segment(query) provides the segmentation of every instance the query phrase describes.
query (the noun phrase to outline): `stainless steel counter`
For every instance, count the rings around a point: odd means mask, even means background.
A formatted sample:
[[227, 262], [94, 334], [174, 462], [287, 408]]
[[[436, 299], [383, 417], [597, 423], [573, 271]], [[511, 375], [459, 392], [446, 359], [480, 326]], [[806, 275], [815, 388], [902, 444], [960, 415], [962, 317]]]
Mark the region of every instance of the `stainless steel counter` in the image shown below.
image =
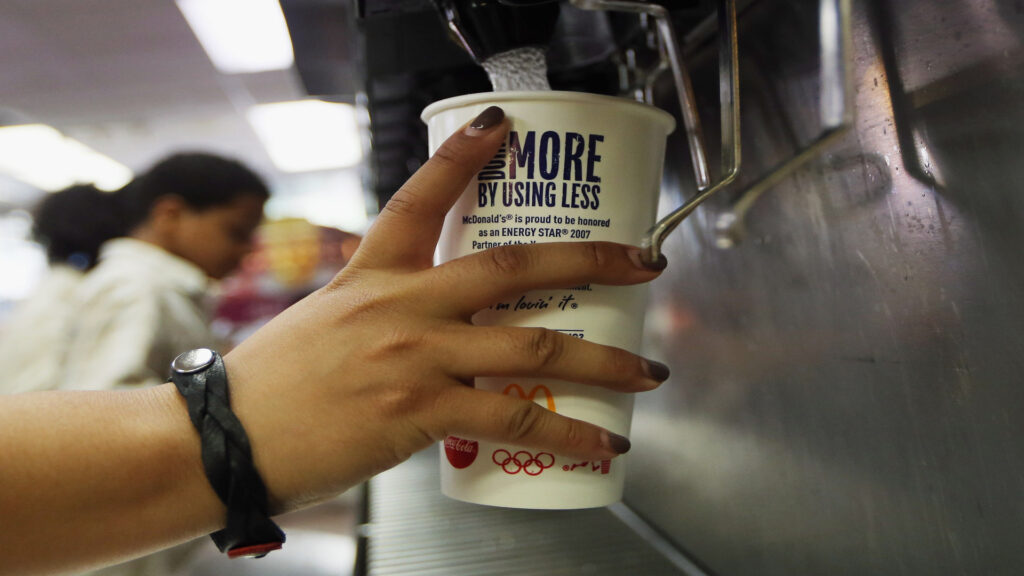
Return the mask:
[[571, 511], [514, 510], [469, 504], [449, 499], [440, 493], [437, 450], [431, 449], [418, 454], [405, 463], [374, 478], [368, 487], [368, 520], [365, 545], [367, 573], [374, 576], [457, 576], [461, 575], [516, 576], [595, 575], [702, 576], [703, 572], [679, 554], [628, 511], [619, 507]]

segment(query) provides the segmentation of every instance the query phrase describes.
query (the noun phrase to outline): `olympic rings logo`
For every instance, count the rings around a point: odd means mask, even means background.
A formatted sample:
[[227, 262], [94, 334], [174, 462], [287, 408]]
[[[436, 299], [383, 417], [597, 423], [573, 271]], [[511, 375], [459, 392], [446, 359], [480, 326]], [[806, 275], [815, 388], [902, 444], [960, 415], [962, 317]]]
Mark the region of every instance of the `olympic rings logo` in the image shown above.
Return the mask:
[[506, 474], [513, 475], [517, 474], [521, 471], [530, 476], [536, 476], [542, 473], [544, 470], [553, 466], [556, 458], [550, 453], [540, 452], [535, 456], [528, 452], [523, 450], [510, 454], [508, 450], [498, 449], [492, 455], [492, 461], [502, 469]]

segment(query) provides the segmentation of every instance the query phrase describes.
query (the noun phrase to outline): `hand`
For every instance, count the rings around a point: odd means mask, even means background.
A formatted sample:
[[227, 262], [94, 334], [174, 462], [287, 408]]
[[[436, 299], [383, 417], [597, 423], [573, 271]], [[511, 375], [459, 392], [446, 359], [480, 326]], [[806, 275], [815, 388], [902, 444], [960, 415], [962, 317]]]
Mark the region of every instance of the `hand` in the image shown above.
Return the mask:
[[473, 313], [500, 300], [534, 289], [561, 288], [589, 283], [624, 285], [650, 281], [659, 271], [643, 267], [638, 248], [603, 242], [553, 243], [499, 247], [433, 267], [432, 258], [445, 216], [473, 176], [496, 152], [509, 128], [499, 108], [493, 108], [451, 138], [392, 198], [345, 269], [328, 285], [287, 310], [226, 357], [235, 411], [249, 432], [257, 467], [265, 479], [275, 511], [297, 508], [335, 494], [407, 459], [410, 455], [452, 434], [537, 448], [585, 460], [609, 459], [628, 449], [629, 441], [591, 424], [558, 415], [530, 401], [473, 389], [474, 376], [549, 377], [586, 383], [624, 392], [649, 391], [667, 376], [663, 368], [620, 349], [603, 346], [544, 329], [474, 326], [469, 321]]

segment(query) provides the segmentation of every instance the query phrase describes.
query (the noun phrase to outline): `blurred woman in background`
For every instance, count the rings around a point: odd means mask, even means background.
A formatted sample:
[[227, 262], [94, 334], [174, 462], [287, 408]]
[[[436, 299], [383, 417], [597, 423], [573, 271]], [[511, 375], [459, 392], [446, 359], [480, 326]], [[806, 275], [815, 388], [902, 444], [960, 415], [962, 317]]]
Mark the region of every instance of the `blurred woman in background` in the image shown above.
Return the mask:
[[[181, 153], [163, 159], [115, 195], [122, 225], [120, 236], [102, 244], [98, 263], [74, 290], [75, 311], [62, 374], [62, 390], [98, 390], [157, 385], [166, 382], [171, 361], [184, 350], [199, 347], [217, 348], [221, 344], [211, 331], [208, 298], [211, 279], [221, 279], [237, 268], [251, 248], [253, 233], [262, 220], [264, 204], [270, 192], [261, 178], [237, 161], [205, 153]], [[96, 572], [92, 576], [167, 576], [176, 572], [200, 546], [210, 546], [206, 540], [199, 540]]]
[[237, 161], [206, 153], [181, 153], [166, 158], [118, 192], [105, 193], [90, 185], [78, 185], [45, 197], [34, 214], [34, 238], [46, 247], [51, 270], [32, 297], [22, 303], [0, 329], [0, 394], [53, 389], [95, 389], [164, 383], [170, 361], [182, 350], [203, 346], [220, 347], [210, 328], [206, 298], [211, 279], [220, 279], [236, 269], [251, 246], [253, 233], [262, 220], [262, 208], [270, 192], [260, 177]]
[[176, 154], [158, 163], [117, 194], [125, 225], [125, 236], [107, 242], [100, 252], [99, 263], [76, 290], [76, 304], [80, 310], [75, 320], [61, 387], [65, 389], [91, 389], [158, 384], [166, 381], [171, 360], [182, 351], [198, 347], [221, 347], [209, 327], [210, 315], [206, 298], [211, 279], [221, 279], [237, 268], [251, 248], [253, 234], [261, 221], [269, 190], [261, 178], [237, 161], [205, 153]]

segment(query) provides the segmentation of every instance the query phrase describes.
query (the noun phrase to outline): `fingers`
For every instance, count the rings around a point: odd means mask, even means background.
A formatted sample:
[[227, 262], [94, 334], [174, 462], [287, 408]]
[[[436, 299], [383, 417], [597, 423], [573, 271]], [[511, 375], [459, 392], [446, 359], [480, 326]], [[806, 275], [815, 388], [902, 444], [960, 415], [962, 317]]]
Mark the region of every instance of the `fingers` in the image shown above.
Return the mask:
[[666, 265], [663, 258], [650, 268], [643, 263], [639, 248], [608, 242], [564, 242], [554, 243], [502, 246], [453, 260], [435, 269], [437, 288], [446, 294], [446, 298], [437, 300], [450, 308], [443, 312], [465, 315], [473, 313], [505, 298], [517, 296], [529, 290], [552, 288], [563, 288], [590, 283], [613, 285], [626, 285], [650, 281], [659, 275]]
[[665, 365], [641, 357], [621, 349], [589, 342], [551, 330], [539, 328], [454, 326], [444, 330], [445, 337], [439, 340], [447, 346], [436, 353], [441, 364], [447, 367], [451, 376], [465, 381], [477, 376], [492, 377], [526, 376], [558, 379], [599, 386], [621, 392], [640, 392], [654, 389], [669, 377], [669, 370]]
[[446, 214], [466, 188], [471, 178], [494, 156], [506, 136], [509, 124], [500, 108], [493, 106], [485, 110], [465, 127], [453, 134], [413, 176], [392, 197], [361, 244], [360, 250], [353, 259], [357, 266], [364, 263], [370, 267], [399, 267], [426, 268], [431, 265], [434, 251]]
[[563, 416], [550, 411], [531, 401], [460, 387], [452, 387], [444, 397], [447, 416], [443, 425], [445, 437], [450, 434], [466, 436], [496, 442], [505, 442], [519, 446], [544, 449], [558, 455], [575, 458], [596, 460], [612, 458], [629, 450], [630, 446], [629, 440], [595, 425]]

